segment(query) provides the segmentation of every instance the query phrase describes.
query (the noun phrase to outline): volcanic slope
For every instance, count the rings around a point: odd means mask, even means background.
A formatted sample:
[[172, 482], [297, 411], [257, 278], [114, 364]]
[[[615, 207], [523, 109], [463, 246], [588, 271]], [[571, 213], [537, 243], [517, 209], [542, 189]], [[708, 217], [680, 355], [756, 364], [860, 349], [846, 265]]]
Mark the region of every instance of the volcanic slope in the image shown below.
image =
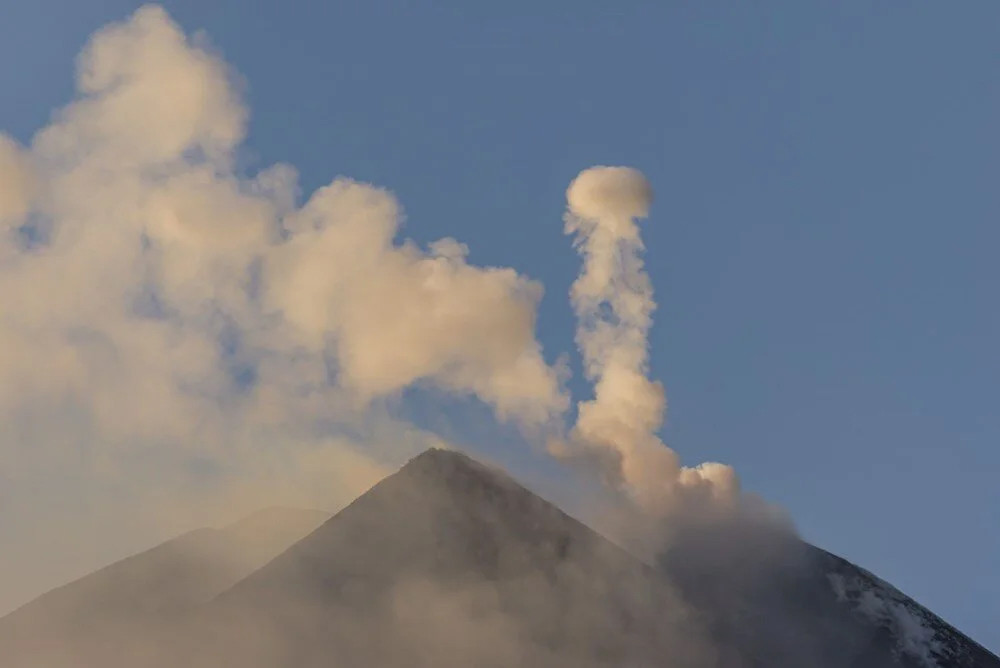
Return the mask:
[[[183, 595], [166, 616], [129, 615], [134, 623], [118, 626], [118, 635], [102, 633], [99, 647], [35, 617], [37, 646], [59, 648], [63, 662], [7, 652], [1, 638], [16, 614], [0, 621], [0, 653], [6, 666], [241, 666], [263, 668], [409, 666], [442, 668], [520, 666], [592, 668], [616, 666], [691, 668], [890, 668], [1000, 668], [1000, 661], [952, 627], [869, 572], [787, 535], [768, 544], [772, 550], [750, 549], [750, 542], [773, 539], [736, 532], [689, 540], [650, 566], [526, 489], [504, 473], [454, 451], [431, 450], [421, 454], [262, 567], [221, 592], [218, 579]], [[95, 603], [91, 609], [76, 609], [75, 618], [104, 614], [121, 621], [113, 605]], [[107, 592], [130, 581], [106, 570]], [[169, 590], [170, 575], [165, 572], [156, 589]]]

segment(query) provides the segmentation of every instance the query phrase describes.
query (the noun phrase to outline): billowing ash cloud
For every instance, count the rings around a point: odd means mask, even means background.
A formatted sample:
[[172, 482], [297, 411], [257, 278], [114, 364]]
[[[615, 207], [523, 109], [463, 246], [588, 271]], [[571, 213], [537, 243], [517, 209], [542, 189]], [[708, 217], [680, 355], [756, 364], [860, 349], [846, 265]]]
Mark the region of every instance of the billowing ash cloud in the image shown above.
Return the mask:
[[566, 233], [575, 235], [575, 244], [583, 260], [583, 270], [571, 288], [572, 301], [579, 320], [576, 338], [583, 359], [586, 377], [594, 383], [594, 399], [578, 403], [578, 418], [566, 442], [555, 445], [557, 454], [581, 455], [600, 464], [606, 478], [624, 485], [643, 509], [658, 515], [676, 506], [683, 496], [714, 499], [730, 504], [738, 492], [738, 482], [731, 467], [711, 462], [694, 468], [681, 467], [676, 454], [656, 436], [664, 420], [666, 402], [662, 384], [648, 378], [648, 335], [655, 306], [652, 287], [642, 260], [643, 245], [637, 221], [647, 216], [652, 200], [652, 189], [642, 173], [632, 168], [599, 166], [582, 171], [567, 189]]
[[394, 199], [384, 191], [342, 179], [317, 192], [302, 209], [286, 217], [285, 228], [292, 234], [287, 242], [277, 245], [266, 259], [264, 270], [268, 282], [264, 299], [285, 317], [290, 344], [319, 354], [334, 339], [341, 382], [366, 399], [395, 392], [421, 379], [431, 379], [447, 389], [472, 393], [494, 406], [502, 417], [513, 417], [530, 424], [544, 424], [566, 406], [553, 369], [546, 365], [534, 337], [536, 307], [542, 287], [507, 268], [477, 268], [466, 263], [467, 248], [453, 239], [437, 240], [426, 253], [410, 243], [393, 245], [400, 215]]
[[23, 150], [11, 139], [0, 132], [0, 232], [16, 224], [26, 215], [35, 191], [35, 184], [33, 171]]
[[[244, 135], [245, 113], [222, 62], [190, 43], [160, 8], [143, 8], [127, 23], [107, 28], [94, 38], [80, 59], [78, 85], [81, 97], [36, 137], [30, 152], [39, 166], [43, 192], [34, 211], [47, 241], [40, 248], [21, 251], [14, 267], [4, 272], [4, 290], [21, 281], [59, 277], [60, 285], [47, 285], [46, 296], [73, 297], [57, 315], [49, 303], [33, 325], [54, 333], [82, 323], [120, 350], [123, 339], [150, 342], [171, 329], [172, 341], [155, 341], [184, 359], [149, 385], [201, 385], [210, 393], [225, 385], [214, 341], [196, 339], [195, 333], [212, 336], [210, 320], [227, 320], [254, 347], [254, 364], [269, 356], [327, 355], [335, 361], [337, 385], [368, 399], [389, 394], [423, 378], [479, 397], [507, 416], [539, 423], [564, 406], [554, 371], [545, 364], [534, 337], [535, 311], [542, 288], [509, 269], [478, 268], [465, 263], [465, 246], [446, 238], [423, 251], [411, 243], [395, 244], [401, 213], [391, 193], [340, 178], [295, 209], [295, 175], [288, 166], [276, 166], [247, 181], [232, 170], [234, 152]], [[28, 211], [29, 191], [23, 155], [6, 146], [18, 191], [4, 198], [4, 209], [22, 218]], [[83, 373], [107, 361], [79, 354], [84, 346], [71, 346]], [[111, 321], [96, 316], [103, 309]]]
[[[373, 483], [393, 464], [436, 441], [434, 437], [383, 415], [378, 402], [419, 381], [483, 400], [502, 418], [533, 430], [545, 428], [568, 407], [558, 370], [546, 363], [534, 332], [541, 286], [510, 269], [477, 267], [467, 262], [465, 246], [450, 238], [423, 247], [396, 239], [402, 218], [398, 201], [384, 189], [338, 177], [300, 204], [295, 169], [279, 164], [247, 177], [234, 166], [248, 116], [229, 68], [216, 55], [188, 39], [162, 9], [151, 5], [93, 35], [77, 62], [77, 97], [24, 147], [0, 134], [0, 473], [6, 513], [19, 517], [24, 530], [0, 523], [0, 543], [17, 546], [11, 564], [29, 564], [42, 549], [34, 535], [59, 536], [67, 542], [51, 552], [65, 551], [81, 537], [138, 525], [137, 540], [153, 541], [148, 529], [162, 519], [165, 533], [185, 527], [195, 509], [221, 509], [242, 514], [270, 502], [335, 508]], [[121, 552], [78, 555], [79, 568], [95, 567]], [[36, 502], [38, 498], [79, 500], [69, 509]]]
[[[397, 200], [385, 189], [339, 177], [302, 200], [293, 167], [279, 164], [248, 175], [235, 167], [248, 116], [229, 68], [217, 55], [190, 40], [160, 7], [148, 6], [93, 35], [77, 62], [76, 97], [24, 146], [0, 133], [0, 501], [17, 523], [0, 523], [0, 539], [17, 580], [0, 581], [0, 600], [15, 602], [56, 579], [72, 577], [187, 527], [231, 519], [267, 504], [336, 508], [364, 490], [403, 459], [441, 439], [391, 416], [385, 402], [416, 383], [478, 398], [534, 439], [561, 432], [569, 404], [561, 367], [547, 363], [534, 332], [542, 286], [509, 268], [472, 266], [463, 243], [445, 238], [424, 247], [398, 238], [403, 213]], [[605, 475], [657, 518], [686, 499], [716, 499], [722, 508], [739, 496], [733, 470], [715, 463], [686, 469], [657, 436], [665, 411], [663, 387], [647, 377], [647, 337], [655, 304], [642, 261], [638, 220], [648, 214], [652, 191], [640, 172], [621, 166], [584, 170], [569, 188], [566, 224], [585, 262], [571, 297], [581, 323], [576, 337], [595, 396], [579, 404], [577, 422], [555, 450], [601, 463]], [[72, 561], [57, 556], [75, 549]]]

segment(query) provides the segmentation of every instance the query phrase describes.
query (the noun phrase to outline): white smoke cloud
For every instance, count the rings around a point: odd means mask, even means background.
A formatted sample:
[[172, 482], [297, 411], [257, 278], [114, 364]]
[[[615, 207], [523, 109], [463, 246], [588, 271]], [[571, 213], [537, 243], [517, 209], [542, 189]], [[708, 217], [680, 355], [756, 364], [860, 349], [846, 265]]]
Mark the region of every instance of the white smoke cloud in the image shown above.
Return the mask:
[[33, 171], [23, 150], [15, 141], [6, 135], [0, 132], [0, 232], [4, 232], [9, 227], [18, 225], [27, 212], [34, 194], [36, 186]]
[[[403, 214], [391, 193], [339, 177], [299, 206], [296, 170], [279, 164], [247, 178], [233, 166], [248, 118], [234, 74], [216, 55], [190, 40], [160, 7], [148, 6], [95, 34], [79, 57], [76, 97], [24, 148], [0, 134], [0, 494], [9, 522], [0, 521], [0, 544], [17, 544], [23, 566], [42, 550], [66, 548], [89, 527], [96, 534], [156, 515], [172, 533], [199, 505], [236, 515], [315, 487], [316, 496], [292, 501], [330, 507], [362, 491], [384, 467], [436, 442], [433, 436], [384, 416], [378, 402], [419, 381], [478, 398], [493, 407], [500, 418], [542, 430], [568, 407], [558, 369], [546, 363], [534, 332], [541, 286], [509, 269], [469, 265], [464, 245], [447, 238], [424, 248], [395, 240]], [[332, 468], [358, 472], [356, 485], [333, 476], [326, 490], [312, 474]], [[108, 550], [76, 562], [84, 569], [118, 554]], [[0, 582], [0, 609], [13, 592], [20, 583]], [[38, 496], [75, 499], [70, 507], [40, 503]]]
[[453, 239], [438, 240], [425, 253], [411, 243], [393, 244], [400, 216], [396, 202], [387, 192], [341, 179], [316, 193], [304, 207], [285, 220], [292, 237], [265, 259], [266, 300], [291, 324], [291, 343], [319, 353], [333, 336], [342, 380], [364, 399], [395, 392], [421, 379], [431, 379], [447, 389], [473, 394], [494, 406], [502, 417], [515, 417], [533, 425], [553, 419], [567, 407], [555, 369], [546, 365], [534, 336], [537, 303], [541, 296], [541, 286], [506, 268], [477, 268], [466, 263], [467, 248]]
[[[558, 429], [569, 406], [561, 366], [547, 364], [534, 332], [542, 286], [509, 268], [473, 266], [462, 243], [444, 238], [425, 247], [397, 239], [403, 217], [399, 203], [384, 189], [338, 177], [301, 203], [295, 169], [279, 163], [248, 177], [234, 167], [248, 118], [236, 77], [219, 57], [191, 41], [160, 7], [149, 6], [93, 35], [78, 61], [77, 95], [25, 148], [0, 133], [0, 515], [0, 543], [19, 546], [8, 554], [19, 581], [0, 582], [0, 604], [23, 595], [32, 565], [46, 583], [84, 571], [186, 526], [224, 521], [272, 502], [333, 508], [358, 494], [399, 461], [439, 439], [385, 414], [382, 401], [419, 382], [478, 399], [534, 436]], [[653, 194], [641, 173], [625, 167], [598, 167], [582, 172], [567, 191], [566, 232], [574, 235], [585, 266], [571, 293], [580, 322], [576, 338], [595, 397], [579, 403], [576, 423], [556, 452], [599, 460], [605, 474], [655, 517], [687, 500], [726, 508], [740, 494], [733, 469], [714, 462], [686, 469], [658, 437], [666, 406], [663, 386], [648, 377], [648, 334], [655, 306], [637, 221], [647, 215]], [[77, 560], [54, 557], [76, 549]]]
[[676, 453], [665, 445], [657, 435], [665, 417], [666, 403], [663, 385], [648, 378], [648, 335], [655, 306], [652, 287], [642, 259], [643, 246], [637, 221], [647, 216], [652, 200], [652, 188], [638, 169], [600, 166], [582, 171], [567, 189], [566, 233], [575, 235], [575, 244], [583, 259], [583, 270], [572, 286], [571, 297], [579, 322], [576, 336], [587, 378], [594, 383], [594, 398], [578, 404], [578, 418], [566, 442], [555, 445], [557, 455], [584, 455], [602, 465], [605, 477], [624, 485], [641, 507], [656, 515], [675, 507], [682, 497], [714, 500], [724, 505], [732, 503], [740, 487], [731, 467], [711, 462], [692, 468], [681, 467]]

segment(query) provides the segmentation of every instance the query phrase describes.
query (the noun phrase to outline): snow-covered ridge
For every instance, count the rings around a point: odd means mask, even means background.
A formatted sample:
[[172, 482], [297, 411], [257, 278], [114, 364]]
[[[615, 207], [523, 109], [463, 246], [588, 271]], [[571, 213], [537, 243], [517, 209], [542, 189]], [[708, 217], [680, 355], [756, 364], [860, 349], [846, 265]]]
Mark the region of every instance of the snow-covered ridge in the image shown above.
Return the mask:
[[952, 630], [934, 615], [891, 585], [869, 572], [859, 568], [857, 573], [830, 572], [826, 575], [839, 601], [850, 604], [859, 613], [886, 630], [896, 642], [895, 652], [898, 660], [903, 655], [928, 668], [944, 668], [953, 664], [967, 652], [959, 647], [954, 641]]

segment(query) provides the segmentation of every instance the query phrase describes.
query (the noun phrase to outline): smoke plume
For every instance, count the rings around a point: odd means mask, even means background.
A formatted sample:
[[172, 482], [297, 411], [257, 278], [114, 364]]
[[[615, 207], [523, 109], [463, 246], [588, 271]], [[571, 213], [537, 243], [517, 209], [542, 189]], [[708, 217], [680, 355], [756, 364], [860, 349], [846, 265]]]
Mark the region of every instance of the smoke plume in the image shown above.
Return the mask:
[[600, 464], [605, 478], [624, 485], [641, 507], [656, 516], [675, 506], [681, 496], [699, 496], [731, 504], [739, 486], [732, 468], [718, 463], [706, 463], [693, 468], [681, 467], [676, 453], [665, 445], [657, 435], [663, 424], [666, 402], [662, 383], [648, 378], [648, 335], [656, 305], [650, 280], [644, 267], [638, 220], [647, 217], [652, 200], [652, 187], [638, 169], [600, 166], [582, 171], [568, 187], [565, 233], [574, 235], [574, 243], [583, 260], [583, 269], [571, 288], [571, 299], [579, 321], [576, 338], [583, 360], [586, 377], [594, 384], [594, 398], [579, 402], [577, 420], [566, 443], [557, 445], [557, 453], [582, 455]]
[[17, 226], [28, 210], [35, 188], [33, 172], [23, 151], [12, 139], [0, 133], [0, 232], [12, 226]]
[[232, 72], [216, 54], [187, 37], [160, 7], [148, 6], [94, 34], [77, 61], [76, 97], [24, 146], [0, 134], [0, 500], [12, 522], [0, 521], [0, 543], [11, 546], [8, 571], [30, 574], [0, 585], [0, 613], [46, 582], [69, 578], [194, 524], [223, 522], [269, 503], [336, 508], [360, 493], [402, 461], [440, 439], [389, 415], [384, 405], [417, 382], [481, 399], [500, 417], [530, 430], [544, 429], [568, 407], [559, 369], [547, 363], [534, 333], [542, 287], [511, 269], [473, 266], [460, 242], [445, 238], [424, 247], [398, 237], [403, 216], [399, 202], [386, 190], [339, 177], [301, 202], [296, 171], [281, 163], [248, 175], [236, 167], [248, 117]]
[[[279, 163], [249, 174], [237, 166], [249, 114], [232, 71], [213, 51], [188, 38], [160, 7], [148, 6], [94, 34], [77, 61], [76, 96], [23, 146], [0, 133], [0, 503], [0, 543], [13, 546], [4, 556], [19, 577], [0, 582], [0, 613], [53, 581], [68, 579], [193, 525], [220, 524], [269, 504], [339, 508], [413, 454], [442, 440], [391, 414], [391, 403], [407, 388], [419, 385], [477, 398], [533, 439], [564, 431], [569, 401], [561, 365], [548, 363], [534, 332], [542, 286], [510, 268], [473, 266], [462, 243], [447, 237], [424, 246], [401, 238], [402, 207], [388, 190], [340, 177], [303, 198], [294, 167]], [[652, 189], [638, 170], [598, 166], [581, 173], [569, 188], [566, 232], [574, 235], [585, 265], [571, 292], [579, 323], [577, 340], [595, 396], [578, 404], [577, 421], [555, 451], [599, 462], [601, 473], [656, 517], [690, 499], [734, 503], [738, 486], [731, 468], [715, 463], [686, 469], [658, 437], [666, 409], [663, 387], [648, 377], [648, 335], [655, 303], [643, 262], [638, 220], [648, 215]]]
[[77, 61], [76, 96], [26, 143], [0, 136], [0, 616], [42, 591], [195, 526], [220, 525], [271, 504], [337, 510], [413, 455], [443, 440], [397, 417], [393, 402], [415, 385], [476, 399], [562, 459], [586, 462], [614, 493], [594, 499], [586, 520], [617, 540], [616, 545], [505, 477], [434, 452], [407, 475], [386, 480], [318, 532], [327, 512], [271, 511], [219, 529], [190, 532], [36, 601], [0, 625], [0, 657], [19, 647], [26, 666], [330, 665], [429, 666], [846, 665], [857, 625], [844, 611], [816, 618], [814, 602], [834, 595], [824, 577], [810, 580], [811, 561], [783, 516], [741, 489], [732, 467], [712, 462], [686, 468], [660, 437], [667, 407], [664, 387], [649, 375], [649, 334], [656, 306], [639, 229], [652, 204], [652, 187], [635, 168], [598, 166], [581, 172], [568, 187], [565, 227], [584, 263], [570, 296], [578, 321], [576, 340], [593, 397], [579, 402], [572, 426], [563, 364], [548, 362], [534, 331], [543, 286], [510, 268], [475, 266], [462, 242], [447, 237], [424, 245], [400, 237], [404, 211], [391, 192], [341, 176], [303, 197], [294, 167], [279, 163], [249, 174], [238, 164], [249, 115], [232, 71], [213, 51], [188, 38], [160, 7], [148, 6], [94, 34]]

